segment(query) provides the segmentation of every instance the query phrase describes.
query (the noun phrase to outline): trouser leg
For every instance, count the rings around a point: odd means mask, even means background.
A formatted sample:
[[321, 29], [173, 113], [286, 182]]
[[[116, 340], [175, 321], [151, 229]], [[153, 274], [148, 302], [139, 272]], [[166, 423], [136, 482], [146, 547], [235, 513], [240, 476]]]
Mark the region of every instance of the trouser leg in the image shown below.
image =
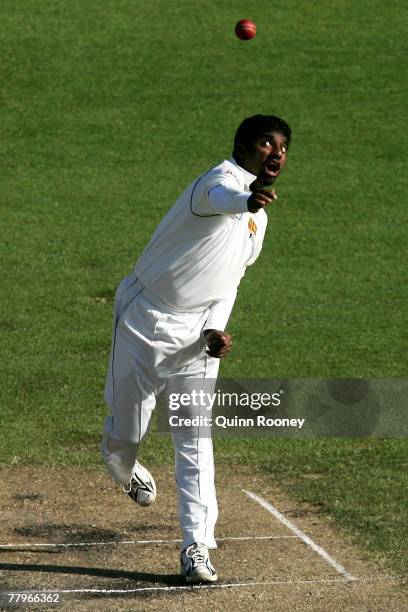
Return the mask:
[[[216, 496], [214, 468], [213, 447], [211, 436], [211, 428], [204, 424], [210, 422], [211, 416], [209, 401], [205, 400], [197, 405], [190, 404], [172, 413], [185, 418], [201, 417], [204, 425], [183, 427], [172, 427], [173, 441], [175, 456], [175, 475], [178, 494], [180, 523], [183, 538], [182, 545], [182, 550], [196, 542], [202, 543], [211, 548], [216, 548], [216, 543], [214, 537], [214, 530], [218, 515], [218, 509]], [[167, 385], [166, 393], [175, 392], [191, 394], [193, 390], [213, 394], [219, 365], [219, 360], [205, 356], [201, 359], [202, 367], [197, 371], [197, 362], [194, 366], [195, 370], [193, 379], [185, 378], [174, 379]]]
[[109, 472], [116, 482], [124, 484], [129, 483], [139, 444], [146, 434], [156, 401], [155, 375], [150, 363], [152, 361], [151, 348], [144, 337], [150, 335], [152, 321], [148, 313], [143, 314], [143, 307], [137, 308], [138, 320], [134, 321], [129, 311], [141, 292], [141, 288], [132, 275], [121, 282], [116, 295], [111, 354], [105, 389], [105, 399], [111, 410], [111, 414], [105, 420], [101, 451]]
[[141, 386], [137, 387], [133, 383], [133, 402], [130, 411], [123, 410], [124, 404], [121, 405], [122, 410], [113, 409], [112, 414], [105, 419], [102, 445], [101, 450], [108, 471], [114, 480], [122, 484], [127, 484], [131, 476], [139, 445], [147, 432], [150, 420], [155, 404], [155, 398], [154, 393], [147, 394]]
[[218, 514], [218, 510], [214, 480], [214, 469], [212, 440], [208, 437], [200, 437], [186, 436], [176, 433], [173, 437], [175, 452], [175, 459], [176, 481], [178, 491], [179, 503], [180, 524], [183, 538], [182, 550], [195, 542], [204, 543], [210, 548], [216, 548], [216, 543], [214, 537], [214, 530]]

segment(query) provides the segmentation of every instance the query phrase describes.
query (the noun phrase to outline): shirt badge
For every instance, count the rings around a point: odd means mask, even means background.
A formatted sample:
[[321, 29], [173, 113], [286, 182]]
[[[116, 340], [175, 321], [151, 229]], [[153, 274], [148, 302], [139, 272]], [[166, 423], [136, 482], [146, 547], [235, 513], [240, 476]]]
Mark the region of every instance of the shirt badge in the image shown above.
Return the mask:
[[251, 216], [250, 219], [248, 221], [248, 226], [250, 233], [250, 235], [254, 234], [255, 235], [257, 231], [257, 226], [255, 222]]

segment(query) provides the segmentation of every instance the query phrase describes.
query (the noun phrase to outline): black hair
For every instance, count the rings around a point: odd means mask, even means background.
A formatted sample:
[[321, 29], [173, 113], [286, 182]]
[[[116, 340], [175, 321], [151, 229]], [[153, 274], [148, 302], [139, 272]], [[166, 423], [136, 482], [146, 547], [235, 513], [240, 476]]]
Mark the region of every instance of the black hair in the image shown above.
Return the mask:
[[281, 133], [286, 137], [288, 146], [289, 146], [291, 137], [291, 129], [287, 123], [282, 119], [273, 115], [265, 115], [260, 114], [244, 119], [237, 130], [234, 139], [234, 154], [239, 144], [247, 146], [256, 138], [266, 132], [277, 132]]

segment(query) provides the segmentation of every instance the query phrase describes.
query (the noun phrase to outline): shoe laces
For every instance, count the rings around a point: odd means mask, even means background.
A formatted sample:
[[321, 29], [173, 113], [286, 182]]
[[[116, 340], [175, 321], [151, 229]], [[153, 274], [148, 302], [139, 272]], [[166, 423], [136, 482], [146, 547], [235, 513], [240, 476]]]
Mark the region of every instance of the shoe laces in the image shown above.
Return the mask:
[[205, 562], [206, 553], [206, 549], [203, 545], [195, 544], [197, 545], [193, 545], [188, 549], [187, 554], [196, 564], [204, 564]]

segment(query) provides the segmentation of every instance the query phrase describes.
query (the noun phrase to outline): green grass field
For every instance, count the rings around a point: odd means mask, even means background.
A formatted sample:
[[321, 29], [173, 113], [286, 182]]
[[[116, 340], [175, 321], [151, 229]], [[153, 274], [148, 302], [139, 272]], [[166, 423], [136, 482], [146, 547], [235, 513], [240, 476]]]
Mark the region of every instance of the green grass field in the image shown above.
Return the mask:
[[[229, 154], [236, 125], [246, 116], [260, 112], [282, 115], [294, 129], [286, 170], [276, 186], [279, 200], [269, 214], [270, 223], [262, 256], [244, 279], [229, 327], [234, 337], [234, 352], [221, 366], [224, 377], [407, 377], [407, 228], [405, 211], [406, 87], [402, 66], [406, 40], [406, 15], [400, 2], [335, 0], [287, 1], [283, 3], [141, 0], [71, 0], [3, 0], [0, 11], [2, 36], [1, 121], [2, 212], [1, 269], [2, 421], [0, 462], [73, 465], [102, 469], [98, 446], [105, 409], [102, 395], [110, 341], [112, 298], [117, 283], [129, 271], [159, 220], [185, 186], [197, 175]], [[310, 501], [402, 572], [407, 571], [407, 441], [362, 439], [358, 440], [217, 440], [217, 461], [255, 464], [301, 499]], [[173, 460], [167, 438], [151, 436], [143, 450], [146, 461], [158, 464]], [[244, 44], [233, 36], [234, 23], [243, 16], [257, 21], [258, 37]]]

